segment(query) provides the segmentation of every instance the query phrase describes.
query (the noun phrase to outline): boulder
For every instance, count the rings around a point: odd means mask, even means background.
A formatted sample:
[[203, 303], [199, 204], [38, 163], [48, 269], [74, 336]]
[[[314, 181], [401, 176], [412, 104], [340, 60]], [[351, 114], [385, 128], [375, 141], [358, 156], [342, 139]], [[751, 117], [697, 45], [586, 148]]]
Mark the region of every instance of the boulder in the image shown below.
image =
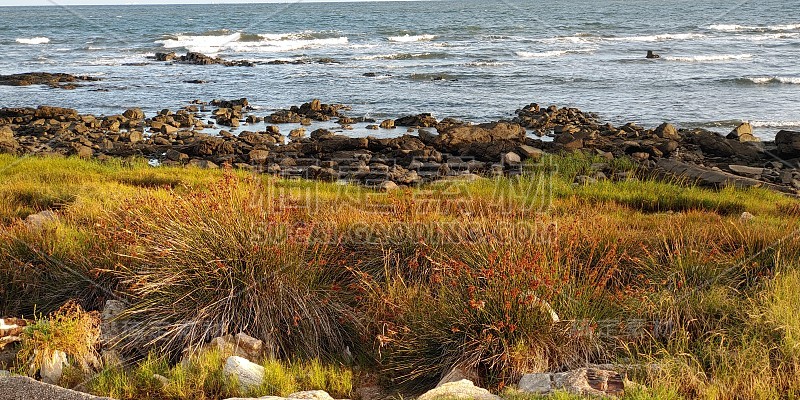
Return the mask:
[[19, 145], [17, 141], [14, 137], [14, 133], [12, 129], [8, 126], [0, 126], [0, 154], [6, 153], [11, 154], [16, 154], [19, 148]]
[[518, 385], [518, 389], [520, 392], [540, 395], [544, 395], [549, 393], [553, 390], [552, 381], [552, 374], [548, 373], [534, 373], [532, 374], [526, 374], [522, 376]]
[[100, 342], [104, 347], [111, 348], [115, 343], [124, 331], [124, 326], [119, 320], [121, 314], [126, 310], [127, 306], [122, 300], [107, 300], [105, 303], [100, 316]]
[[517, 166], [521, 164], [521, 157], [517, 154], [513, 152], [509, 152], [504, 154], [503, 154], [501, 158], [501, 162], [505, 165], [513, 166]]
[[536, 161], [540, 159], [544, 153], [544, 151], [540, 149], [527, 145], [521, 145], [517, 150], [519, 154], [526, 158], [532, 159], [532, 160]]
[[417, 400], [453, 399], [486, 400], [501, 400], [500, 397], [491, 393], [485, 389], [477, 387], [468, 379], [463, 379], [458, 381], [446, 383], [431, 390], [418, 397]]
[[744, 122], [732, 130], [726, 137], [727, 139], [736, 140], [740, 142], [755, 142], [760, 141], [753, 134], [753, 132], [751, 124], [747, 122]]
[[438, 121], [429, 113], [425, 113], [412, 116], [405, 116], [398, 119], [394, 121], [396, 126], [413, 127], [433, 127], [437, 125]]
[[733, 157], [737, 157], [752, 160], [756, 160], [761, 158], [762, 152], [754, 143], [743, 143], [735, 140], [731, 140], [709, 131], [701, 130], [693, 132], [689, 140], [693, 143], [699, 146], [703, 153], [708, 156], [728, 158]]
[[269, 150], [256, 149], [258, 150], [253, 150], [249, 152], [248, 156], [251, 163], [256, 164], [264, 164], [267, 160], [269, 156]]
[[385, 129], [393, 129], [397, 126], [395, 126], [395, 121], [391, 119], [389, 119], [382, 121], [380, 124], [380, 128]]
[[789, 157], [800, 157], [800, 132], [784, 130], [781, 130], [776, 134], [775, 141], [778, 153], [781, 155]]
[[131, 120], [141, 120], [145, 118], [145, 115], [143, 111], [139, 108], [132, 108], [127, 110], [121, 115]]
[[226, 377], [235, 378], [245, 391], [255, 388], [261, 385], [263, 382], [265, 374], [265, 369], [260, 365], [254, 363], [244, 358], [236, 356], [231, 356], [227, 358], [223, 368], [223, 373]]
[[496, 141], [510, 141], [523, 142], [526, 136], [526, 129], [517, 124], [505, 122], [494, 122], [477, 125], [456, 125], [450, 126], [441, 131], [438, 140], [438, 144], [447, 149], [454, 150], [459, 150], [473, 143], [486, 143]]
[[667, 139], [671, 140], [680, 141], [681, 137], [677, 129], [671, 124], [667, 123], [663, 123], [655, 129], [654, 133], [659, 137], [663, 139]]

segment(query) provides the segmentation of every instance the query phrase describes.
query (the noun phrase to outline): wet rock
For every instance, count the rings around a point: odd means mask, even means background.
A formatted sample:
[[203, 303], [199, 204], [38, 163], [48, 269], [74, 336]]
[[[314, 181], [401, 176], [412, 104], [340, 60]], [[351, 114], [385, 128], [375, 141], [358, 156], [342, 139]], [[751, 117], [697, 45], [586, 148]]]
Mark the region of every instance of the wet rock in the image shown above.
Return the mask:
[[424, 113], [422, 114], [402, 117], [394, 121], [396, 126], [413, 127], [435, 127], [439, 122], [429, 113]]
[[187, 52], [187, 54], [178, 57], [175, 53], [157, 53], [154, 59], [161, 62], [172, 61], [186, 64], [199, 65], [213, 65], [236, 66], [241, 66], [252, 67], [256, 64], [252, 62], [244, 60], [239, 60], [233, 61], [225, 60], [219, 57], [213, 57], [197, 52]]
[[16, 86], [45, 85], [55, 88], [72, 89], [76, 87], [75, 83], [80, 82], [99, 81], [98, 78], [87, 76], [78, 76], [62, 73], [54, 73], [35, 72], [31, 73], [27, 73], [8, 75], [0, 75], [0, 85]]
[[387, 119], [387, 120], [382, 121], [380, 125], [380, 128], [385, 129], [394, 129], [395, 127], [395, 121], [391, 119]]

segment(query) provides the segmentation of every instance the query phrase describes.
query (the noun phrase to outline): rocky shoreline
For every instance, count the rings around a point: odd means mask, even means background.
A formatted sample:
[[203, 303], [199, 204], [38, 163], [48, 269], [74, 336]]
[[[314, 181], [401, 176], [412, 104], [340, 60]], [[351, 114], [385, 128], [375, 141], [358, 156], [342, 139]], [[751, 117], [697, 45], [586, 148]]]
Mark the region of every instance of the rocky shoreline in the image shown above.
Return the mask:
[[[796, 195], [800, 189], [800, 132], [779, 131], [774, 142], [762, 142], [754, 137], [749, 123], [742, 124], [725, 137], [704, 129], [678, 129], [667, 122], [650, 130], [630, 122], [620, 127], [601, 122], [596, 115], [572, 108], [544, 107], [531, 104], [515, 111], [515, 118], [476, 125], [450, 118], [437, 119], [431, 114], [412, 115], [381, 121], [345, 115], [348, 107], [337, 104], [325, 104], [317, 100], [266, 115], [258, 115], [246, 99], [230, 100], [196, 101], [180, 110], [164, 110], [148, 117], [140, 108], [129, 109], [120, 115], [98, 116], [80, 113], [73, 109], [47, 106], [35, 108], [0, 108], [0, 152], [21, 155], [54, 155], [101, 159], [111, 157], [144, 157], [165, 165], [191, 165], [203, 168], [215, 168], [224, 164], [290, 178], [298, 177], [328, 181], [344, 180], [386, 190], [454, 177], [494, 176], [519, 174], [526, 159], [539, 159], [543, 154], [582, 151], [609, 159], [628, 157], [638, 163], [643, 171], [656, 176], [681, 178], [709, 187], [762, 187]], [[325, 121], [336, 121], [344, 133], [357, 123], [366, 123], [369, 130], [405, 129], [406, 133], [393, 138], [351, 137], [323, 128], [306, 133], [306, 126]], [[614, 177], [601, 163], [593, 176], [579, 176], [579, 184]], [[264, 130], [246, 130], [251, 126], [263, 126]], [[552, 141], [540, 139], [544, 135], [552, 137]], [[202, 133], [215, 128], [214, 134]]]

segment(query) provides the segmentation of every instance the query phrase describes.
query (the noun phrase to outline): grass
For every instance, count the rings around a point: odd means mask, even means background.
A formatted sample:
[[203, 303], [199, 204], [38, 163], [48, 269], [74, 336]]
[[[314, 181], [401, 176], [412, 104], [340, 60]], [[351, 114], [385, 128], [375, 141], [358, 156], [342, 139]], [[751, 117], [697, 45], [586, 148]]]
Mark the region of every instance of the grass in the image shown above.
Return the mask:
[[[241, 331], [264, 341], [269, 350], [262, 361], [268, 376], [257, 395], [281, 395], [317, 387], [347, 398], [365, 376], [391, 388], [426, 390], [453, 366], [476, 370], [481, 384], [508, 398], [537, 398], [510, 391], [522, 373], [561, 370], [592, 363], [617, 363], [636, 366], [630, 378], [646, 386], [625, 393], [626, 399], [716, 399], [791, 398], [800, 396], [800, 289], [800, 200], [761, 189], [708, 189], [647, 178], [628, 161], [577, 155], [545, 157], [519, 177], [438, 183], [383, 194], [355, 186], [253, 176], [245, 172], [152, 167], [135, 160], [104, 163], [67, 158], [0, 158], [0, 311], [7, 315], [47, 314], [72, 299], [88, 310], [98, 310], [107, 298], [120, 298], [132, 305], [124, 317], [135, 323], [123, 345], [126, 367], [108, 367], [91, 376], [89, 391], [117, 398], [222, 398], [244, 394], [220, 373], [225, 355], [203, 352], [188, 363], [177, 362], [184, 347], [197, 349], [211, 337]], [[47, 209], [56, 211], [58, 218], [37, 229], [21, 222], [27, 215]], [[576, 175], [590, 175], [601, 165], [611, 174], [626, 178], [574, 185]], [[152, 377], [157, 373], [170, 379], [166, 387]], [[562, 392], [549, 398], [575, 398]], [[755, 218], [739, 218], [745, 210]]]

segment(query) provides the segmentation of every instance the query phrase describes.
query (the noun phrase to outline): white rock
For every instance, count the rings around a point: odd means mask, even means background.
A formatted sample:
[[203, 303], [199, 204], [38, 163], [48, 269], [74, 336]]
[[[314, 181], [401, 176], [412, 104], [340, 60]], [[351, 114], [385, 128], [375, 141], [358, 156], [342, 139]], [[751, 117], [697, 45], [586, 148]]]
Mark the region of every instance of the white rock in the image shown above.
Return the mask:
[[62, 376], [64, 367], [68, 365], [67, 355], [63, 351], [55, 350], [50, 357], [41, 367], [40, 372], [43, 382], [53, 384], [58, 384]]
[[551, 380], [552, 380], [551, 374], [547, 373], [536, 373], [532, 374], [526, 374], [521, 377], [518, 387], [518, 390], [525, 393], [538, 394], [546, 394], [550, 392], [552, 388]]
[[465, 379], [458, 381], [444, 384], [421, 395], [417, 400], [433, 400], [438, 398], [459, 399], [490, 400], [502, 400], [499, 396], [494, 395], [485, 389], [477, 387], [469, 380]]
[[748, 212], [743, 212], [740, 217], [740, 221], [744, 223], [752, 221], [755, 217], [754, 215]]
[[32, 214], [26, 217], [25, 224], [28, 228], [33, 229], [39, 229], [45, 224], [49, 222], [57, 219], [56, 213], [50, 210], [45, 210], [38, 213]]
[[335, 400], [327, 392], [320, 390], [314, 390], [310, 391], [304, 391], [290, 394], [287, 399], [315, 400]]
[[228, 377], [235, 377], [241, 386], [245, 391], [261, 385], [264, 379], [265, 373], [264, 368], [260, 365], [253, 363], [246, 359], [236, 356], [232, 356], [227, 358], [222, 372]]
[[0, 319], [0, 330], [9, 330], [14, 329], [19, 327], [18, 325], [14, 324], [6, 324], [5, 320], [4, 319]]

